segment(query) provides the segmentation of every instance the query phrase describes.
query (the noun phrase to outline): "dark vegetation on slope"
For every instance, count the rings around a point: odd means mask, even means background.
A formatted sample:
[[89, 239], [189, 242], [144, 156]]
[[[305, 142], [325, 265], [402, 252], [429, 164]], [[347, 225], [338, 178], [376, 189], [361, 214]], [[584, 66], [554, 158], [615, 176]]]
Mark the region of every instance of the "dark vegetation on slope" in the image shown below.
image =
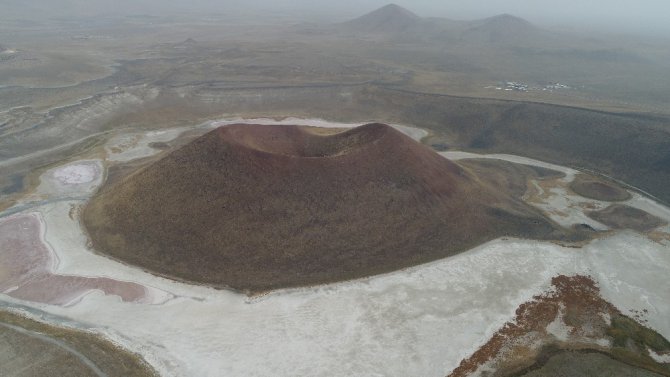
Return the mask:
[[631, 195], [627, 191], [601, 179], [582, 174], [578, 174], [570, 185], [570, 189], [579, 195], [588, 198], [597, 200], [614, 202], [615, 201], [625, 201], [631, 198]]
[[610, 227], [616, 229], [630, 229], [642, 232], [647, 232], [667, 223], [659, 218], [639, 209], [619, 204], [614, 204], [602, 210], [588, 213], [589, 217]]
[[611, 324], [606, 330], [606, 335], [612, 340], [612, 346], [609, 350], [576, 347], [572, 349], [551, 344], [542, 348], [533, 365], [517, 373], [507, 374], [501, 374], [507, 377], [515, 377], [519, 376], [530, 377], [577, 376], [608, 377], [643, 377], [670, 376], [670, 367], [666, 364], [658, 363], [648, 355], [649, 350], [659, 353], [666, 353], [670, 351], [670, 342], [658, 333], [628, 317], [618, 313], [611, 318]]
[[470, 98], [416, 93], [408, 91], [371, 87], [359, 94], [368, 106], [377, 109], [387, 109], [384, 115], [380, 110], [374, 113], [385, 119], [412, 124], [434, 131], [435, 135], [451, 141], [449, 147], [456, 150], [463, 149], [480, 153], [507, 153], [521, 155], [557, 164], [586, 169], [613, 177], [645, 191], [666, 203], [670, 203], [670, 192], [667, 188], [670, 183], [670, 117], [657, 115], [611, 113], [571, 107], [544, 104]]
[[83, 219], [96, 249], [117, 258], [161, 274], [197, 282], [255, 292], [284, 287], [300, 286], [351, 279], [390, 271], [445, 257], [503, 235], [536, 238], [560, 238], [565, 236], [535, 210], [515, 198], [514, 190], [478, 176], [466, 165], [461, 167], [386, 125], [370, 124], [333, 135], [318, 135], [302, 127], [246, 125], [222, 127], [169, 154], [160, 160], [104, 188], [85, 208]]
[[539, 377], [576, 376], [603, 377], [660, 377], [664, 375], [657, 373], [635, 366], [631, 366], [604, 353], [588, 349], [586, 350], [565, 350], [555, 347], [545, 347], [542, 352], [538, 360], [537, 364], [525, 371], [509, 376]]
[[564, 177], [564, 173], [545, 168], [513, 163], [503, 160], [474, 158], [459, 160], [458, 164], [466, 168], [477, 176], [480, 181], [484, 182], [487, 187], [496, 187], [510, 193], [516, 198], [521, 198], [526, 192], [528, 179], [547, 179]]

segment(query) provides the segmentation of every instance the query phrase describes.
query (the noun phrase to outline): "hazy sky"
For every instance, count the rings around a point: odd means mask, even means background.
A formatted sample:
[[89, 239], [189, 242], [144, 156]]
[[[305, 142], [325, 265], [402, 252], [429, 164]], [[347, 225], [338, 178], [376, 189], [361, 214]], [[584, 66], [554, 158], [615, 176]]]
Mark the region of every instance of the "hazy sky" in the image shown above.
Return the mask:
[[[482, 18], [504, 13], [516, 15], [542, 25], [557, 26], [578, 25], [585, 28], [619, 30], [623, 32], [637, 31], [646, 32], [662, 31], [670, 36], [670, 0], [466, 0], [395, 0], [394, 2], [424, 16], [436, 16], [460, 19], [469, 19]], [[337, 19], [355, 16], [389, 3], [387, 0], [179, 0], [0, 0], [0, 14], [18, 7], [31, 9], [34, 14], [38, 14], [41, 7], [70, 12], [81, 8], [88, 11], [123, 12], [163, 13], [176, 10], [225, 11], [253, 8], [265, 11], [280, 9], [298, 14], [309, 13], [317, 15], [322, 19], [330, 17]]]

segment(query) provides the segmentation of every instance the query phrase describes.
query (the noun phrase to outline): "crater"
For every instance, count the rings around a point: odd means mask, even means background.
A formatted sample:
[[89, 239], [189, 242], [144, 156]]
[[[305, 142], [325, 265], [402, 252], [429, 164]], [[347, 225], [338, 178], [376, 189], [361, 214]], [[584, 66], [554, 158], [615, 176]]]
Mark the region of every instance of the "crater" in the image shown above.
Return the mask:
[[388, 126], [382, 124], [374, 123], [328, 135], [306, 127], [292, 126], [258, 125], [251, 127], [247, 125], [233, 125], [220, 128], [219, 135], [222, 140], [256, 151], [270, 154], [298, 158], [324, 158], [341, 156], [358, 151], [389, 136], [393, 130]]

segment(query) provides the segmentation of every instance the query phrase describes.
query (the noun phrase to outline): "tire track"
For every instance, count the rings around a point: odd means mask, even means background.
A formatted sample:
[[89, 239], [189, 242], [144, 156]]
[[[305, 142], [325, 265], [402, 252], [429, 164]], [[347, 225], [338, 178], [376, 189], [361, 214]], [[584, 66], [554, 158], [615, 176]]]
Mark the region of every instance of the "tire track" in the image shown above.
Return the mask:
[[80, 352], [61, 341], [47, 336], [43, 334], [25, 329], [20, 327], [4, 323], [0, 323], [0, 326], [15, 331], [19, 333], [45, 342], [56, 346], [75, 356], [79, 360], [90, 369], [99, 377], [108, 377], [107, 374], [97, 367], [98, 366]]

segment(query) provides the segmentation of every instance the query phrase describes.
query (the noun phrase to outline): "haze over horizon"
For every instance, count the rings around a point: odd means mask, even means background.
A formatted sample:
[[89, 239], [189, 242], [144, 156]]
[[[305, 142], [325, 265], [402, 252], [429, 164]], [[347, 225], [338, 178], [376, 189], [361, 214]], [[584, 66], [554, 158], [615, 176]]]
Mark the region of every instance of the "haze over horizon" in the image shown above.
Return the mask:
[[[433, 17], [443, 17], [468, 20], [489, 17], [505, 13], [514, 15], [542, 25], [553, 27], [576, 27], [582, 29], [599, 29], [606, 31], [643, 33], [647, 34], [654, 33], [664, 34], [670, 37], [670, 26], [667, 22], [667, 16], [670, 12], [670, 3], [657, 0], [626, 1], [624, 0], [614, 1], [596, 0], [587, 2], [576, 0], [567, 0], [560, 2], [542, 0], [538, 1], [532, 0], [477, 0], [466, 2], [451, 0], [438, 1], [434, 0], [399, 0], [392, 2], [407, 8], [422, 16]], [[376, 6], [382, 6], [387, 2], [383, 0], [365, 0], [359, 1], [345, 0], [353, 4]]]
[[[478, 0], [466, 2], [451, 0], [396, 0], [395, 3], [425, 17], [442, 17], [465, 20], [483, 18], [506, 13], [527, 19], [542, 26], [652, 35], [670, 36], [670, 25], [665, 21], [670, 11], [670, 3], [659, 0], [619, 1], [596, 0], [588, 2], [574, 0], [556, 1], [510, 0]], [[26, 1], [4, 0], [1, 6], [5, 16], [18, 15], [29, 18], [38, 17], [41, 13], [43, 17], [82, 16], [93, 16], [105, 14], [169, 14], [187, 12], [281, 12], [293, 14], [298, 18], [313, 18], [317, 20], [343, 20], [360, 15], [390, 3], [386, 0], [343, 0], [336, 3], [323, 1], [293, 0], [228, 0], [224, 2], [213, 0], [137, 0], [121, 0], [111, 3], [100, 0], [30, 0]]]

